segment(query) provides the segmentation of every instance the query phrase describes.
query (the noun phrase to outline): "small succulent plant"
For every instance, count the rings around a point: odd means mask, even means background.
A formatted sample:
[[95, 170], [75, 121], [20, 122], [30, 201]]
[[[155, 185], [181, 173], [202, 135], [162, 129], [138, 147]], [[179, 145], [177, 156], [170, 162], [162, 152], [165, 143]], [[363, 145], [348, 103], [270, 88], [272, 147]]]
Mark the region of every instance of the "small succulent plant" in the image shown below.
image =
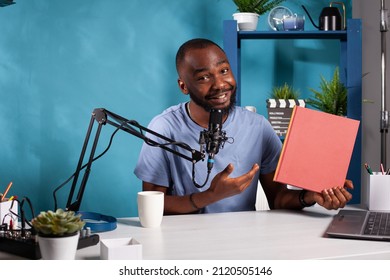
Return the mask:
[[82, 229], [85, 224], [85, 222], [81, 220], [81, 215], [79, 214], [76, 215], [74, 211], [65, 211], [62, 209], [58, 209], [54, 212], [50, 210], [46, 212], [43, 211], [36, 217], [31, 221], [33, 228], [39, 233], [47, 235], [52, 235], [59, 236], [71, 234], [76, 232]]

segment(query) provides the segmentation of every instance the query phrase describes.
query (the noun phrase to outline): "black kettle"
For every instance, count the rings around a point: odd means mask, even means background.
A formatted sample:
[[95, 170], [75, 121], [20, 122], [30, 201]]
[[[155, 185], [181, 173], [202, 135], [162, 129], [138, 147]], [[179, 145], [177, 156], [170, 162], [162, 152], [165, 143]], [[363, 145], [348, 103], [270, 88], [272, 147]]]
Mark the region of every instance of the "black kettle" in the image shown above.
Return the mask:
[[[304, 9], [313, 25], [318, 29], [321, 30], [327, 31], [344, 30], [346, 29], [345, 22], [345, 7], [344, 3], [340, 2], [331, 2], [329, 7], [327, 7], [323, 8], [319, 17], [319, 26], [316, 25], [313, 20], [306, 8], [302, 4], [302, 8]], [[333, 7], [332, 4], [337, 4], [342, 5], [343, 11], [343, 17], [340, 12], [340, 11], [337, 7]]]

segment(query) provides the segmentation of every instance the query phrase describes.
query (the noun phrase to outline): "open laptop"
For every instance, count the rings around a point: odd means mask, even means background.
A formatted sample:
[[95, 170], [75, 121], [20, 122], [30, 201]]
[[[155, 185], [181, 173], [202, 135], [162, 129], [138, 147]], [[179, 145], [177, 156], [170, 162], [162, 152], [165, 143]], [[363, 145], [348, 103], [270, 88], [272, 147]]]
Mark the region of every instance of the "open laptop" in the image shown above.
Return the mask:
[[383, 241], [390, 241], [390, 212], [385, 212], [361, 210], [354, 210], [342, 209], [334, 217], [326, 232], [331, 237], [348, 238], [372, 240]]

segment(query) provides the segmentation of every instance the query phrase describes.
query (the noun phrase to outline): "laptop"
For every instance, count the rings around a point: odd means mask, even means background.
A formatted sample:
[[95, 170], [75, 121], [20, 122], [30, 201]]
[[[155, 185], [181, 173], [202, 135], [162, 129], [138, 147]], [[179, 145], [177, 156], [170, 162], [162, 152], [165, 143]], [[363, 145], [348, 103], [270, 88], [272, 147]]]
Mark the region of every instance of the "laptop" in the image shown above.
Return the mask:
[[383, 241], [390, 241], [390, 212], [375, 211], [342, 209], [334, 217], [326, 232], [331, 237], [348, 238]]

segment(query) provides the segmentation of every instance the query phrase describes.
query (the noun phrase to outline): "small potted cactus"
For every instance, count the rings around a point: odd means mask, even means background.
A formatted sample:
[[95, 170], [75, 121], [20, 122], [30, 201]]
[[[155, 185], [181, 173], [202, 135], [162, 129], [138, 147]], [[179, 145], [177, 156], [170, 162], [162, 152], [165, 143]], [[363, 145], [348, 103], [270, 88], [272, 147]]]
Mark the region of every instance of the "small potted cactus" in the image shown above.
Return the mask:
[[50, 210], [46, 212], [42, 212], [31, 221], [33, 227], [36, 231], [38, 235], [38, 240], [41, 253], [43, 259], [74, 259], [77, 249], [80, 230], [85, 226], [85, 222], [81, 220], [81, 215], [77, 214], [73, 211], [65, 211], [61, 209], [58, 209], [54, 212]]

